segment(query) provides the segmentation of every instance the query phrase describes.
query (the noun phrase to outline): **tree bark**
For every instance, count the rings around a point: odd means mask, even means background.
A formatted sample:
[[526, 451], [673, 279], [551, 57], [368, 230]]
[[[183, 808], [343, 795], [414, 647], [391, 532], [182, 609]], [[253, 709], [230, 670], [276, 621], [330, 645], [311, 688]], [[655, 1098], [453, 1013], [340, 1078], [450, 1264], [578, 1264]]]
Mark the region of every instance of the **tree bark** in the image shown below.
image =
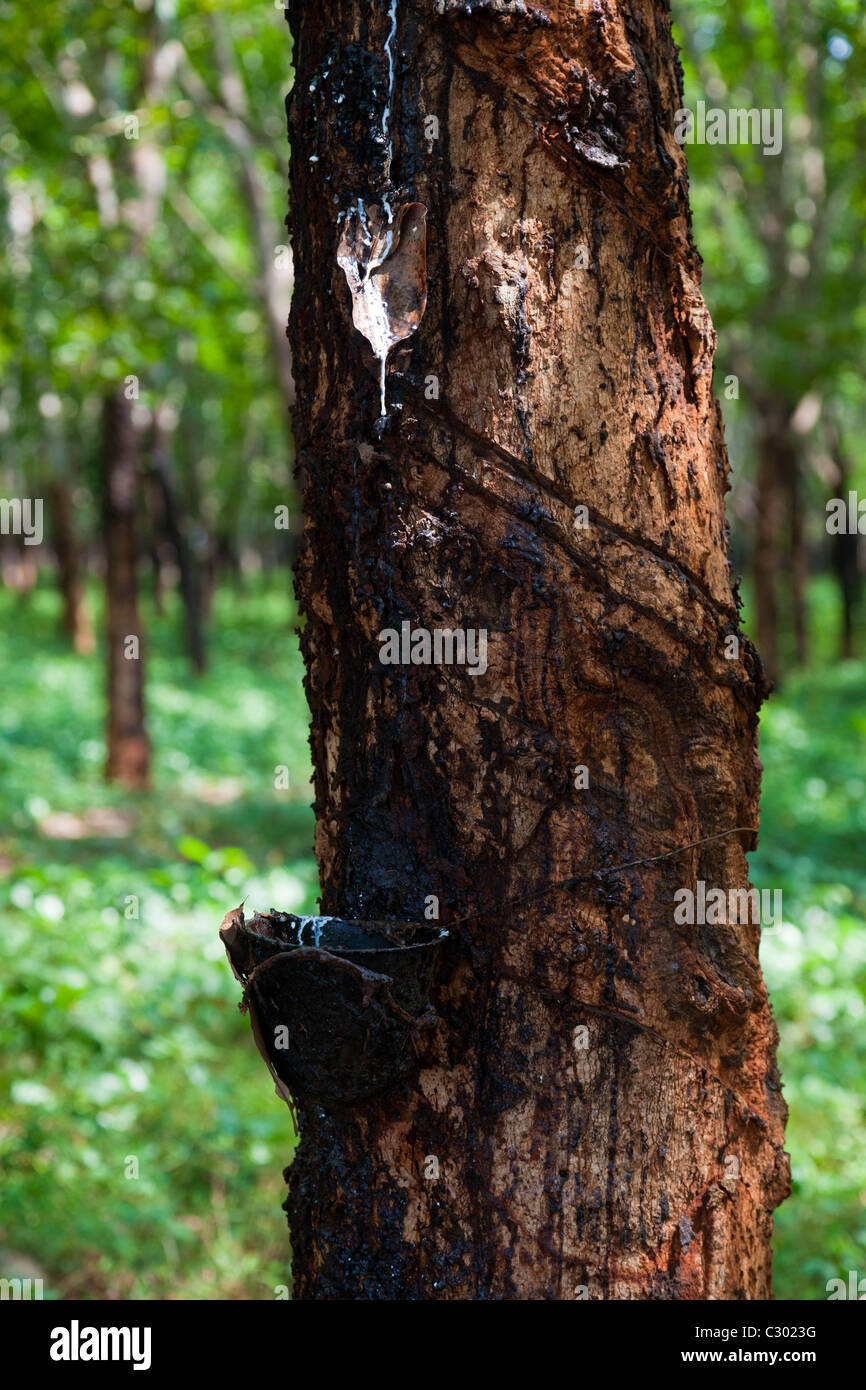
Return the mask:
[[[422, 922], [434, 896], [450, 933], [433, 998], [439, 1022], [421, 1041], [412, 1078], [353, 1110], [300, 1105], [300, 1140], [287, 1200], [298, 1299], [747, 1299], [770, 1295], [772, 1211], [788, 1190], [775, 1031], [758, 963], [758, 926], [677, 926], [673, 894], [696, 883], [745, 888], [752, 837], [727, 832], [757, 825], [760, 768], [755, 734], [764, 678], [755, 651], [738, 630], [725, 549], [726, 449], [712, 387], [713, 331], [700, 294], [683, 151], [672, 138], [681, 82], [666, 6], [438, 2], [435, 6], [326, 0], [314, 10], [291, 6], [296, 72], [290, 119], [296, 284], [290, 326], [297, 391], [295, 422], [306, 522], [297, 575], [312, 731], [323, 912]], [[372, 228], [383, 205], [411, 231], [394, 235], [387, 333], [421, 325], [391, 349], [380, 417], [380, 362], [353, 322], [346, 267], [360, 243], [358, 198]], [[488, 630], [487, 673], [455, 665], [382, 665], [379, 633], [409, 620], [414, 627]], [[525, 903], [512, 901], [580, 872], [593, 878]], [[423, 309], [423, 216], [426, 209], [427, 302]]]
[[102, 451], [103, 522], [106, 552], [106, 576], [108, 691], [107, 750], [106, 777], [135, 789], [149, 785], [149, 744], [144, 721], [144, 685], [141, 623], [138, 610], [137, 553], [135, 520], [138, 488], [140, 442], [132, 419], [130, 403], [119, 388], [106, 398], [104, 408], [104, 431]]

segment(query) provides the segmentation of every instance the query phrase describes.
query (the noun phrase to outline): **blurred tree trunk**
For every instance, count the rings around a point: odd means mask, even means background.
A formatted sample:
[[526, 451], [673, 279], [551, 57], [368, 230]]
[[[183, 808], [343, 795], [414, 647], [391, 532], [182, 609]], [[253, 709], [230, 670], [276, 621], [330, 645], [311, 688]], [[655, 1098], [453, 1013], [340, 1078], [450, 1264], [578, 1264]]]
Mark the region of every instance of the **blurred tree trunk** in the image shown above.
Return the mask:
[[779, 590], [780, 568], [786, 555], [791, 597], [790, 613], [794, 635], [794, 659], [798, 666], [806, 666], [808, 659], [808, 545], [804, 525], [802, 494], [802, 451], [792, 431], [793, 406], [782, 396], [764, 396], [759, 405], [757, 496], [758, 517], [753, 564], [758, 648], [769, 680], [777, 684], [782, 674], [779, 641]]
[[105, 398], [101, 460], [106, 577], [108, 675], [107, 778], [133, 788], [146, 787], [149, 779], [149, 745], [144, 722], [144, 690], [141, 626], [138, 609], [137, 551], [135, 518], [138, 496], [140, 442], [132, 418], [131, 405], [120, 388]]
[[62, 628], [78, 653], [89, 654], [94, 648], [94, 636], [83, 601], [80, 556], [80, 551], [73, 518], [73, 508], [69, 486], [60, 481], [55, 481], [49, 485], [49, 496], [53, 525], [53, 539], [58, 568], [58, 584], [62, 601]]
[[790, 528], [791, 588], [795, 644], [795, 659], [798, 667], [805, 667], [809, 658], [808, 615], [808, 576], [809, 566], [808, 543], [805, 531], [803, 511], [803, 462], [801, 450], [791, 443], [784, 456], [788, 489]]
[[752, 565], [755, 601], [757, 642], [767, 679], [775, 685], [780, 675], [778, 636], [778, 570], [783, 512], [783, 496], [780, 474], [780, 440], [785, 427], [785, 415], [762, 405], [758, 439], [757, 494], [756, 502], [757, 514]]
[[[860, 596], [859, 537], [857, 533], [849, 534], [847, 529], [830, 536], [831, 562], [839, 588], [842, 611], [840, 643], [840, 656], [843, 661], [854, 658], [854, 622]], [[851, 464], [842, 439], [841, 429], [832, 415], [827, 424], [829, 447], [838, 471], [837, 495], [847, 501], [851, 485]]]
[[145, 548], [151, 571], [152, 579], [152, 592], [155, 615], [159, 618], [164, 617], [165, 607], [165, 592], [166, 584], [164, 571], [165, 567], [162, 556], [162, 548], [158, 537], [154, 530], [150, 529]]
[[200, 577], [187, 537], [179, 500], [172, 478], [171, 465], [160, 424], [155, 419], [151, 437], [150, 460], [151, 477], [157, 493], [160, 526], [174, 553], [178, 569], [187, 648], [194, 670], [202, 675], [207, 667], [203, 628], [203, 612]]
[[[743, 843], [733, 834], [653, 863], [651, 857], [758, 820], [760, 661], [738, 628], [725, 551], [726, 449], [711, 386], [714, 334], [699, 291], [699, 262], [691, 242], [684, 153], [671, 134], [682, 94], [668, 16], [662, 6], [545, 7], [443, 0], [422, 10], [330, 0], [315, 8], [291, 5], [296, 77], [290, 112], [295, 271], [291, 337], [298, 392], [295, 425], [307, 523], [297, 569], [316, 781], [316, 843], [325, 913], [422, 921], [434, 896], [452, 930], [434, 997], [439, 1023], [420, 1041], [416, 1075], [386, 1096], [338, 1113], [303, 1104], [287, 1205], [299, 1299], [757, 1299], [770, 1295], [772, 1210], [788, 1190], [774, 1026], [758, 966], [758, 927], [676, 925], [673, 893], [697, 882], [742, 889], [749, 881]], [[389, 354], [385, 420], [379, 417], [379, 361], [353, 325], [345, 270], [347, 228], [363, 253], [359, 198], [374, 225], [377, 207], [427, 209], [428, 304], [418, 332]], [[380, 664], [380, 631], [412, 626], [487, 629], [489, 668]], [[419, 215], [413, 211], [391, 248], [388, 324], [410, 324], [422, 308]], [[527, 904], [510, 901], [577, 872], [594, 879]]]
[[3, 585], [17, 593], [24, 602], [28, 603], [38, 580], [38, 566], [33, 547], [27, 545], [22, 535], [4, 536], [0, 537], [0, 569]]

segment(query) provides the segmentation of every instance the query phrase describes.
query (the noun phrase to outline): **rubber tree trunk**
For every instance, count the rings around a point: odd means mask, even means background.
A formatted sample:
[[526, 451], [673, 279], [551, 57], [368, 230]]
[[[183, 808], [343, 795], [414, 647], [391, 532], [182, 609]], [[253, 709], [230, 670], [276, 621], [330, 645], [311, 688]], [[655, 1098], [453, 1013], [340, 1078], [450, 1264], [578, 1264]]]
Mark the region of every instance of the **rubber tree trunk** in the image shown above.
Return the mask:
[[82, 589], [80, 550], [73, 517], [73, 507], [69, 487], [60, 481], [50, 484], [49, 493], [53, 526], [53, 538], [58, 570], [58, 582], [62, 603], [62, 628], [78, 653], [87, 654], [93, 650], [94, 638], [84, 604]]
[[779, 649], [780, 608], [779, 603], [780, 564], [787, 553], [790, 578], [790, 617], [793, 629], [795, 663], [801, 667], [807, 665], [809, 653], [808, 624], [808, 543], [804, 527], [803, 504], [803, 458], [790, 424], [794, 407], [781, 396], [763, 399], [759, 407], [761, 422], [758, 441], [757, 505], [758, 516], [753, 564], [758, 642], [768, 679], [776, 684], [782, 676], [782, 662]]
[[160, 526], [174, 553], [178, 569], [181, 598], [183, 606], [186, 643], [191, 663], [197, 674], [203, 674], [207, 667], [204, 637], [201, 585], [197, 564], [188, 540], [181, 506], [173, 480], [171, 464], [166, 444], [159, 426], [155, 424], [151, 435], [150, 462], [151, 479], [157, 495]]
[[[422, 1038], [412, 1079], [355, 1109], [300, 1108], [300, 1139], [287, 1202], [297, 1298], [397, 1299], [760, 1298], [770, 1294], [772, 1211], [788, 1189], [774, 1027], [758, 963], [758, 927], [676, 925], [676, 889], [748, 885], [744, 838], [727, 831], [757, 824], [760, 768], [755, 738], [763, 675], [755, 652], [738, 631], [725, 548], [726, 450], [711, 387], [714, 335], [699, 289], [683, 152], [672, 137], [681, 81], [664, 5], [437, 4], [421, 7], [326, 0], [292, 7], [296, 77], [290, 112], [296, 286], [290, 327], [297, 386], [296, 433], [307, 523], [297, 573], [312, 729], [323, 912], [423, 921], [439, 903], [440, 923], [453, 925], [434, 994], [438, 1025]], [[380, 631], [425, 628], [488, 630], [488, 666], [382, 664]], [[351, 314], [376, 338], [376, 300], [357, 264], [370, 256], [358, 200], [382, 255], [391, 209], [391, 259], [379, 273], [389, 342], [385, 419], [380, 419], [380, 363]], [[510, 900], [579, 872], [591, 880], [521, 905]], [[710, 844], [655, 858], [715, 834]]]
[[131, 416], [131, 406], [120, 390], [106, 397], [104, 408], [104, 431], [101, 458], [103, 494], [103, 523], [106, 553], [106, 595], [107, 617], [108, 704], [106, 777], [134, 788], [147, 786], [149, 777], [149, 744], [144, 721], [144, 685], [141, 623], [138, 608], [136, 527], [135, 523], [138, 494], [140, 440]]
[[[830, 537], [830, 545], [832, 566], [839, 588], [841, 611], [839, 653], [841, 661], [854, 658], [854, 641], [855, 619], [860, 599], [859, 536], [856, 532], [850, 535], [847, 529]], [[837, 496], [848, 500], [851, 478], [851, 465], [839, 426], [831, 420], [828, 432], [828, 443], [837, 467], [838, 479], [836, 485]]]
[[783, 517], [783, 493], [780, 460], [780, 440], [785, 427], [784, 419], [767, 409], [761, 409], [762, 421], [759, 431], [757, 470], [757, 514], [752, 561], [757, 637], [768, 682], [775, 685], [780, 678], [778, 588], [778, 573]]

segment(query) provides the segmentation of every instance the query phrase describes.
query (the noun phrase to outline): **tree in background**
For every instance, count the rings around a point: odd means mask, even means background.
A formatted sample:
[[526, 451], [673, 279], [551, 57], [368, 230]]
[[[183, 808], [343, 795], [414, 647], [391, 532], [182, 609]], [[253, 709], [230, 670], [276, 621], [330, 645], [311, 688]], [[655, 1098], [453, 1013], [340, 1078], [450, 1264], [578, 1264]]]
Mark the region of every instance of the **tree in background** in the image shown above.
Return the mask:
[[[763, 690], [759, 661], [739, 630], [726, 559], [724, 439], [711, 387], [714, 340], [691, 241], [684, 151], [674, 141], [674, 113], [683, 104], [667, 13], [658, 5], [530, 7], [446, 1], [423, 9], [353, 3], [291, 6], [298, 72], [290, 112], [296, 286], [291, 323], [306, 526], [298, 573], [316, 780], [317, 848], [326, 914], [422, 921], [436, 903], [451, 934], [435, 997], [438, 1025], [420, 1044], [415, 1078], [354, 1110], [304, 1106], [287, 1202], [299, 1298], [757, 1298], [769, 1296], [771, 1211], [788, 1190], [774, 1031], [757, 960], [757, 927], [676, 925], [674, 893], [699, 881], [740, 890], [749, 882], [743, 843], [731, 828], [757, 825], [756, 713]], [[380, 662], [381, 631], [411, 626], [488, 632], [487, 670]], [[579, 874], [583, 881], [538, 898], [547, 884]]]
[[[806, 591], [810, 549], [828, 563], [834, 546], [825, 533], [827, 491], [839, 495], [850, 477], [839, 456], [862, 434], [864, 414], [863, 306], [866, 287], [866, 176], [861, 155], [866, 134], [866, 65], [862, 7], [854, 0], [746, 0], [733, 6], [724, 0], [674, 0], [675, 33], [683, 45], [686, 80], [684, 107], [778, 109], [784, 130], [781, 152], [767, 156], [760, 145], [689, 144], [688, 159], [702, 186], [695, 213], [702, 228], [701, 247], [712, 270], [706, 285], [721, 343], [719, 377], [725, 380], [725, 410], [735, 428], [735, 450], [746, 477], [735, 490], [734, 507], [749, 524], [757, 644], [771, 680], [779, 678], [785, 662], [778, 643], [783, 615], [794, 629], [793, 660], [803, 665], [809, 653]], [[844, 630], [851, 625], [852, 573], [839, 574]], [[864, 478], [863, 450], [856, 447], [855, 479]]]
[[121, 390], [106, 396], [103, 451], [104, 529], [106, 552], [107, 651], [108, 669], [107, 704], [108, 712], [106, 776], [111, 780], [117, 780], [130, 787], [147, 787], [149, 779], [149, 742], [145, 731], [142, 638], [138, 599], [136, 527], [139, 474], [140, 442], [131, 403]]
[[[158, 535], [154, 538], [165, 576], [178, 583], [193, 666], [203, 666], [203, 609], [215, 564], [273, 562], [286, 551], [274, 529], [274, 507], [292, 502], [284, 445], [292, 376], [285, 331], [292, 267], [282, 228], [285, 154], [274, 95], [284, 85], [289, 41], [281, 14], [240, 1], [220, 6], [218, 43], [213, 8], [206, 0], [141, 0], [134, 7], [72, 0], [60, 9], [29, 16], [13, 3], [0, 3], [7, 62], [0, 78], [0, 205], [11, 230], [9, 253], [0, 267], [0, 434], [3, 440], [3, 487], [8, 495], [47, 495], [69, 637], [86, 644], [85, 616], [75, 598], [81, 575], [101, 541], [103, 404], [133, 374], [139, 381], [133, 416], [142, 437], [141, 475], [156, 477]], [[273, 326], [282, 318], [282, 350]]]

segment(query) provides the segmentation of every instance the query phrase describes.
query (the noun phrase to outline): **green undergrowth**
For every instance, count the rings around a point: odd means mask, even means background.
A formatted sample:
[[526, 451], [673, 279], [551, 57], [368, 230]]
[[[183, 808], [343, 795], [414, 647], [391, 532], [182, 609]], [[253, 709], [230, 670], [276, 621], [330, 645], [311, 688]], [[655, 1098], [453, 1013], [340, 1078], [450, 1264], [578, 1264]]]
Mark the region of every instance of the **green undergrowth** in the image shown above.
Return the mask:
[[[240, 598], [225, 590], [215, 598], [209, 674], [196, 680], [176, 637], [179, 617], [173, 607], [159, 621], [145, 609], [148, 724], [154, 748], [153, 790], [135, 795], [104, 786], [103, 665], [100, 655], [77, 657], [57, 634], [57, 604], [49, 589], [23, 599], [0, 592], [3, 659], [0, 663], [0, 892], [4, 957], [0, 1017], [0, 1160], [3, 1172], [0, 1217], [0, 1273], [14, 1275], [15, 1256], [27, 1254], [45, 1271], [46, 1297], [269, 1298], [290, 1280], [281, 1170], [292, 1154], [293, 1134], [288, 1108], [276, 1097], [237, 1005], [239, 993], [216, 932], [224, 912], [245, 896], [252, 907], [313, 908], [316, 894], [305, 704], [292, 608], [286, 591], [271, 585]], [[277, 767], [289, 768], [289, 790], [274, 789]]]

